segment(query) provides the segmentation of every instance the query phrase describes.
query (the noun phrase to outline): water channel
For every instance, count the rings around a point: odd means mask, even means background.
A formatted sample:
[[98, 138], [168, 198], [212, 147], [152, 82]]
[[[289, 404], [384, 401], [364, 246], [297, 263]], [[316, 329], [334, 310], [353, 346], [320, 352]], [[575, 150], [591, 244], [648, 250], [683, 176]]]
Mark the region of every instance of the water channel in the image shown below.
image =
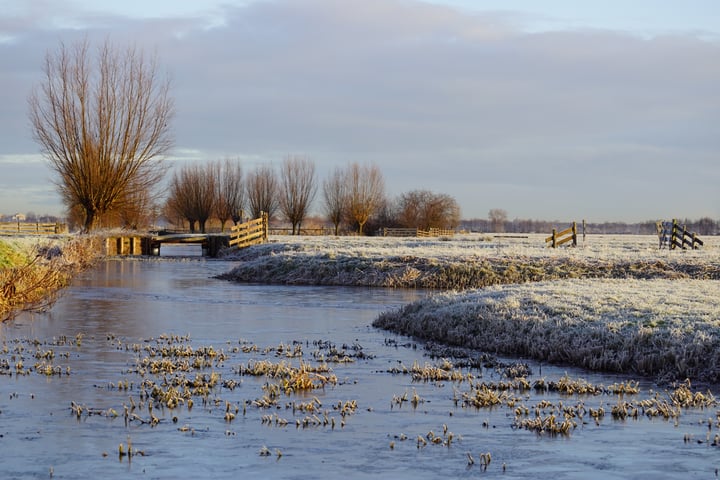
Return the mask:
[[[720, 447], [712, 443], [718, 431], [716, 407], [683, 409], [679, 419], [645, 416], [615, 420], [608, 411], [621, 400], [615, 395], [568, 395], [530, 390], [515, 393], [521, 404], [532, 407], [542, 402], [603, 408], [609, 413], [600, 419], [582, 418], [568, 435], [539, 434], [516, 426], [514, 409], [502, 404], [492, 408], [466, 407], [456, 399], [469, 389], [468, 382], [416, 381], [399, 371], [414, 364], [438, 364], [411, 340], [372, 328], [371, 323], [381, 311], [402, 305], [428, 293], [423, 291], [234, 284], [212, 277], [231, 269], [232, 263], [216, 261], [112, 260], [78, 276], [51, 309], [44, 313], [24, 314], [0, 327], [0, 478], [253, 478], [391, 478], [396, 480], [426, 478], [654, 478], [716, 478], [720, 460]], [[149, 352], [165, 345], [223, 353], [208, 365], [183, 373], [189, 378], [219, 374], [220, 380], [207, 395], [194, 395], [192, 408], [186, 402], [170, 408], [145, 399], [143, 378], [166, 383], [179, 373], [139, 374], [138, 367]], [[241, 375], [239, 367], [261, 361], [318, 364], [320, 355], [328, 361], [333, 351], [348, 354], [345, 362], [327, 362], [338, 382], [310, 392], [281, 392], [275, 405], [263, 409], [252, 402], [264, 397], [275, 379]], [[630, 379], [528, 362], [533, 374], [528, 380], [561, 378], [564, 374], [606, 385]], [[463, 370], [490, 383], [504, 380], [496, 368]], [[654, 395], [655, 385], [641, 381], [641, 394], [624, 396], [623, 402]], [[118, 453], [120, 444], [136, 453], [132, 456]]]

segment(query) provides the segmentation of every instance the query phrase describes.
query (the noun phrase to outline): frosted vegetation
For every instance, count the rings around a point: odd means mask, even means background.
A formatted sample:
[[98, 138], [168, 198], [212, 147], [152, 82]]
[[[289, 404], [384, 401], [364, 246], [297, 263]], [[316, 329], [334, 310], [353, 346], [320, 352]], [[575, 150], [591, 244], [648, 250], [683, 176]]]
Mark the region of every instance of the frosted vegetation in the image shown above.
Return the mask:
[[373, 325], [420, 338], [489, 351], [613, 372], [632, 372], [668, 381], [688, 378], [711, 382], [720, 381], [720, 282], [704, 280], [571, 279], [529, 284], [496, 286], [460, 293], [447, 293], [434, 295], [398, 310], [382, 314]]
[[232, 280], [289, 284], [356, 285], [412, 288], [463, 289], [483, 287], [488, 285], [573, 278], [687, 278], [720, 279], [720, 256], [716, 245], [707, 240], [705, 250], [689, 251], [659, 250], [655, 236], [592, 236], [577, 248], [546, 249], [543, 236], [536, 235], [520, 239], [507, 239], [467, 235], [449, 239], [415, 239], [364, 237], [272, 237], [274, 242], [229, 254], [229, 258], [243, 261], [240, 265], [224, 277]]
[[273, 283], [433, 288], [443, 290], [395, 311], [384, 312], [373, 325], [422, 339], [502, 354], [512, 355], [606, 371], [642, 374], [664, 381], [689, 379], [715, 383], [720, 382], [720, 241], [716, 238], [703, 238], [706, 247], [697, 251], [660, 250], [655, 236], [612, 236], [590, 235], [575, 248], [546, 249], [543, 236], [532, 235], [527, 238], [499, 238], [463, 235], [452, 239], [409, 239], [391, 238], [273, 237], [274, 242], [228, 255], [242, 263], [223, 277], [239, 281], [257, 281]]

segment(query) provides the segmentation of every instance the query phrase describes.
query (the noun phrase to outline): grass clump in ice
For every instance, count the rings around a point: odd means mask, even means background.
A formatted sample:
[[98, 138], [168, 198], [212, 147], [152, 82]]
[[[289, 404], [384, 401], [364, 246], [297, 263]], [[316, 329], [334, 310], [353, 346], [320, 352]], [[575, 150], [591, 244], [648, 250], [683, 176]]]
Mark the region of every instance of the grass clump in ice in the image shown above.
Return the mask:
[[661, 280], [603, 279], [599, 280], [571, 280], [499, 286], [459, 293], [438, 294], [383, 314], [374, 322], [374, 326], [422, 339], [502, 354], [533, 358], [554, 363], [574, 365], [594, 370], [640, 374], [666, 382], [689, 379], [715, 383], [720, 382], [720, 293], [720, 282], [697, 280]]

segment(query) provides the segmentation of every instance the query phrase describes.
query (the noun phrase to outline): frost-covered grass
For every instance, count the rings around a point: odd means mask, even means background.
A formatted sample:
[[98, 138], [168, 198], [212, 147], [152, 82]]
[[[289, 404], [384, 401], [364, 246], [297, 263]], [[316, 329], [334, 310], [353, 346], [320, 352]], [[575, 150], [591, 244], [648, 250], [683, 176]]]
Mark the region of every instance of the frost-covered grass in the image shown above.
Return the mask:
[[417, 239], [362, 237], [273, 237], [274, 242], [231, 253], [229, 257], [243, 262], [223, 278], [239, 281], [292, 284], [348, 285], [448, 289], [476, 288], [490, 285], [571, 278], [697, 278], [720, 279], [720, 252], [717, 238], [706, 239], [706, 248], [695, 251], [679, 251], [659, 250], [655, 236], [590, 236], [577, 248], [550, 249], [545, 246], [544, 236], [534, 235], [526, 239], [495, 239], [479, 236], [459, 236], [452, 239]]
[[720, 237], [704, 237], [705, 248], [693, 251], [659, 249], [656, 236], [612, 236], [590, 235], [576, 248], [546, 248], [543, 235], [532, 235], [527, 238], [499, 238], [476, 236], [458, 236], [452, 239], [412, 239], [360, 237], [273, 237], [274, 242], [229, 254], [241, 263], [222, 278], [240, 281], [297, 284], [354, 285], [433, 288], [447, 290], [379, 317], [374, 326], [419, 338], [509, 355], [516, 355], [599, 370], [643, 374], [665, 381], [686, 379], [720, 382], [720, 297]]
[[716, 383], [720, 381], [720, 281], [696, 280], [574, 279], [529, 284], [496, 286], [461, 293], [455, 292], [434, 295], [394, 311], [384, 313], [374, 322], [375, 326], [415, 337], [502, 354], [529, 357], [549, 362], [569, 364], [596, 370], [642, 374], [665, 381], [690, 379]]
[[10, 318], [19, 311], [33, 309], [42, 309], [51, 304], [59, 290], [65, 287], [74, 273], [91, 265], [97, 257], [98, 247], [92, 243], [97, 240], [90, 237], [56, 236], [10, 236], [0, 238], [0, 321]]

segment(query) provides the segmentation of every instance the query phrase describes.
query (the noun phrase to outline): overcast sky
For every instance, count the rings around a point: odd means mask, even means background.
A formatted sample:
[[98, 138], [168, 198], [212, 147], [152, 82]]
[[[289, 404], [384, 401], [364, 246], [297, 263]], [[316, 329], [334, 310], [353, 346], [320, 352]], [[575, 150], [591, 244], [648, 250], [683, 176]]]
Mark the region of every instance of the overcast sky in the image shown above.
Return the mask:
[[634, 222], [662, 218], [720, 218], [720, 3], [716, 0], [472, 0], [230, 0], [106, 1], [0, 0], [0, 213], [28, 212], [60, 214], [62, 210], [48, 169], [28, 126], [27, 95], [40, 79], [44, 56], [63, 42], [70, 43], [85, 37], [97, 44], [108, 38], [117, 45], [133, 44], [158, 57], [162, 70], [171, 76], [176, 109], [173, 128], [177, 144], [168, 161], [174, 163], [239, 157], [247, 170], [264, 161], [279, 165], [286, 155], [304, 155], [314, 160], [321, 178], [333, 167], [355, 162], [380, 165], [390, 197], [416, 188], [451, 194], [459, 201], [464, 218], [485, 218], [491, 208], [504, 208], [512, 218]]

